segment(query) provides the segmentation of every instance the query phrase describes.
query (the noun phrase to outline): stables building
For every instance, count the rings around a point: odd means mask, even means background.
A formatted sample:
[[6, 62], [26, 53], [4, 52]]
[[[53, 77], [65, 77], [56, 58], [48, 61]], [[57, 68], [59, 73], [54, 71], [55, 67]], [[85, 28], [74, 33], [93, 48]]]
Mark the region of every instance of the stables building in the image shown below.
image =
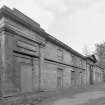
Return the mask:
[[2, 97], [6, 97], [23, 94], [28, 93], [35, 93], [42, 91], [50, 91], [59, 89], [64, 88], [69, 88], [71, 87], [78, 88], [82, 87], [99, 82], [103, 82], [104, 72], [104, 70], [94, 63], [97, 61], [94, 55], [88, 56], [90, 57], [85, 57], [62, 42], [50, 35], [41, 28], [39, 24], [34, 21], [16, 9], [11, 9], [5, 6], [3, 6], [0, 10], [0, 85], [0, 96]]

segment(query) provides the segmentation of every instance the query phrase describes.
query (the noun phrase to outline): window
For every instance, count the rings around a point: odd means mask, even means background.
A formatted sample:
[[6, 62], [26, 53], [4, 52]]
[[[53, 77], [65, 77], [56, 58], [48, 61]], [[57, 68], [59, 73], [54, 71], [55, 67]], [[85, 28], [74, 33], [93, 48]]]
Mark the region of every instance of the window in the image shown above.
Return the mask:
[[63, 50], [59, 48], [58, 50], [57, 48], [57, 56], [58, 60], [63, 61]]

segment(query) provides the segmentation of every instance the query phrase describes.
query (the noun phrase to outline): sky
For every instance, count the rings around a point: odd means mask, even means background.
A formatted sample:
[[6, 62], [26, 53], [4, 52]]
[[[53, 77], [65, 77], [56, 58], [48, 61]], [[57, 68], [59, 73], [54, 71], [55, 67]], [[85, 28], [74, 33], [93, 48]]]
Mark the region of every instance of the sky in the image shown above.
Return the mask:
[[82, 54], [86, 53], [88, 49], [89, 52], [94, 52], [96, 43], [101, 43], [105, 41], [105, 0], [0, 0], [0, 7], [4, 5], [5, 5], [12, 9], [13, 8], [15, 8], [19, 10], [31, 18], [35, 21], [39, 23], [43, 29], [51, 35], [55, 37], [64, 43], [71, 47], [75, 50]]

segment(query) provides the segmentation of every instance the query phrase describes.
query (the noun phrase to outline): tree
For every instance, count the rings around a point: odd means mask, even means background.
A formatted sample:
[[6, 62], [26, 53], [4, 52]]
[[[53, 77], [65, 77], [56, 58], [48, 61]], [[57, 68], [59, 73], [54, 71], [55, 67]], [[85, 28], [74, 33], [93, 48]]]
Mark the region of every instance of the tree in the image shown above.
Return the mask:
[[88, 45], [85, 44], [83, 48], [83, 54], [86, 56], [90, 55], [91, 53]]
[[96, 44], [95, 47], [96, 45], [96, 54], [99, 59], [98, 58], [98, 63], [101, 67], [105, 68], [105, 42], [104, 42], [100, 44]]

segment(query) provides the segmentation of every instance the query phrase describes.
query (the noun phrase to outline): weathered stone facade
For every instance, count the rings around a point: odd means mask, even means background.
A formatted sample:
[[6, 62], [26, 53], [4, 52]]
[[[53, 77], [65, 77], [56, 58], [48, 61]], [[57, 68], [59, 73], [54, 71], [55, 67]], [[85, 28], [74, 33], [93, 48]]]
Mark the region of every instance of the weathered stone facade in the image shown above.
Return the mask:
[[98, 82], [102, 82], [104, 78], [103, 79], [104, 75], [103, 69], [95, 65], [95, 60], [94, 58], [86, 57], [80, 54], [68, 46], [51, 36], [42, 29], [39, 24], [30, 19], [26, 16], [17, 10], [15, 9], [12, 10], [6, 7], [2, 7], [0, 10], [0, 41], [1, 45], [0, 50], [0, 84], [1, 82], [0, 89], [0, 95], [1, 97], [5, 97], [18, 95], [29, 93], [35, 94], [38, 92], [42, 91], [46, 91], [57, 90], [57, 89], [74, 87], [76, 88], [81, 87]]

